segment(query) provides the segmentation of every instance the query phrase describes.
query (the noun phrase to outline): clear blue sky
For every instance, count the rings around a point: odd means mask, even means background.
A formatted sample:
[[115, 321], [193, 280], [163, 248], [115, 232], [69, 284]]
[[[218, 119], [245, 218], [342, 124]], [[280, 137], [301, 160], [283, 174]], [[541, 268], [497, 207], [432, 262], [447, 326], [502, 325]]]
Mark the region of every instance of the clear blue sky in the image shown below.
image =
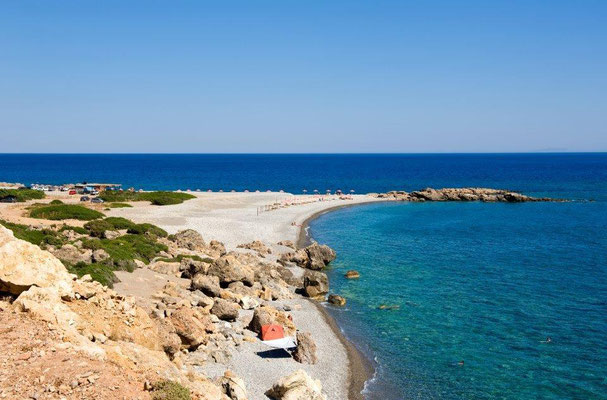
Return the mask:
[[607, 1], [530, 1], [374, 1], [177, 1], [0, 0], [0, 152], [412, 152], [607, 151]]

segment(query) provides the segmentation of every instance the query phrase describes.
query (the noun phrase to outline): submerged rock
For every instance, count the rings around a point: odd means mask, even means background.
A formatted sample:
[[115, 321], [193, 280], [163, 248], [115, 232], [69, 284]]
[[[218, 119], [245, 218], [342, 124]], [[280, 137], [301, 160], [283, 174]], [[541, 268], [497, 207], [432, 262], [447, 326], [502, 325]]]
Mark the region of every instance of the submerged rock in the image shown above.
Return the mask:
[[356, 279], [360, 278], [360, 275], [358, 271], [352, 270], [350, 270], [346, 272], [345, 277], [348, 279]]
[[332, 294], [328, 296], [328, 302], [334, 305], [339, 306], [345, 306], [346, 302], [346, 299], [340, 295]]

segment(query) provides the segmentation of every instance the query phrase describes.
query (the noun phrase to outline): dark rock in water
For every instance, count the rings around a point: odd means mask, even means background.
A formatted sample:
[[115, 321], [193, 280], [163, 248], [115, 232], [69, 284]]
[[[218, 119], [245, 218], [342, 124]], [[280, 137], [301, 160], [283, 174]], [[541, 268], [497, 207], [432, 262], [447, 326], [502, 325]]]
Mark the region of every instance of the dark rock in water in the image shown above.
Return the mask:
[[321, 272], [313, 271], [306, 271], [304, 275], [304, 291], [307, 296], [314, 299], [323, 299], [328, 292], [329, 288], [329, 284], [327, 275]]
[[316, 353], [316, 345], [312, 338], [311, 334], [307, 332], [297, 332], [297, 345], [296, 349], [293, 354], [293, 358], [298, 362], [305, 364], [316, 364], [318, 360]]
[[346, 272], [345, 277], [348, 279], [356, 279], [360, 278], [360, 275], [358, 271], [352, 270], [350, 270]]
[[328, 302], [334, 305], [339, 306], [345, 306], [346, 302], [346, 299], [340, 295], [332, 294], [328, 296]]
[[215, 300], [213, 307], [210, 309], [211, 314], [216, 315], [219, 319], [229, 321], [233, 321], [238, 318], [239, 312], [240, 307], [236, 304], [230, 301], [219, 298]]
[[391, 305], [383, 304], [379, 306], [378, 309], [383, 310], [396, 310], [400, 309], [400, 305]]

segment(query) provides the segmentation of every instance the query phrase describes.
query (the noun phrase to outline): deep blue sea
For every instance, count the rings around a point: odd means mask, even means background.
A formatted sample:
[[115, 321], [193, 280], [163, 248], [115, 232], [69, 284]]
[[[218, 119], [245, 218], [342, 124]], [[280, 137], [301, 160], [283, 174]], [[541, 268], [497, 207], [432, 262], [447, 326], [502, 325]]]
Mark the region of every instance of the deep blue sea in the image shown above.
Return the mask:
[[[369, 399], [607, 399], [607, 153], [584, 154], [339, 155], [0, 155], [0, 181], [56, 184], [79, 181], [109, 181], [144, 189], [282, 190], [299, 193], [303, 190], [354, 190], [359, 193], [400, 189], [411, 190], [427, 187], [482, 186], [518, 190], [527, 194], [581, 200], [569, 202], [508, 204], [476, 203], [383, 203], [342, 209], [324, 215], [310, 224], [311, 237], [336, 249], [339, 255], [329, 271], [332, 291], [348, 298], [346, 309], [330, 309], [345, 333], [369, 357], [377, 360], [378, 374], [368, 388]], [[347, 269], [357, 269], [362, 277], [354, 282], [342, 278]], [[389, 311], [377, 309], [382, 304], [398, 307]]]

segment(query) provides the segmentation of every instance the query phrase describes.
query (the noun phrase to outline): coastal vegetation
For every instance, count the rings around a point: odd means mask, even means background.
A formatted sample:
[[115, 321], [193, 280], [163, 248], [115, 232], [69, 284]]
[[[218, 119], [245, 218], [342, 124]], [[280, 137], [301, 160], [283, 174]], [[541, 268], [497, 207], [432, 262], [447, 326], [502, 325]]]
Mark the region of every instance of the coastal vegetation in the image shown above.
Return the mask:
[[133, 206], [127, 203], [117, 202], [111, 202], [113, 203], [108, 203], [107, 206], [109, 208], [130, 208]]
[[100, 218], [105, 215], [100, 212], [80, 205], [62, 204], [54, 204], [52, 205], [37, 205], [32, 208], [30, 212], [30, 217], [39, 219], [56, 220], [74, 219], [79, 220], [88, 221]]
[[79, 277], [89, 274], [93, 280], [111, 288], [118, 280], [114, 273], [114, 269], [109, 265], [97, 263], [91, 263], [79, 262], [73, 265], [64, 262], [68, 271], [75, 274]]
[[104, 191], [99, 197], [108, 202], [142, 201], [148, 201], [155, 205], [170, 205], [183, 203], [184, 201], [195, 198], [195, 196], [187, 193], [163, 191], [146, 192], [114, 191]]
[[21, 239], [44, 248], [47, 245], [62, 245], [64, 242], [60, 233], [52, 229], [47, 228], [41, 229], [33, 229], [26, 225], [11, 223], [0, 219], [0, 224], [11, 230], [16, 238]]
[[43, 191], [23, 188], [17, 189], [0, 189], [0, 200], [13, 196], [17, 202], [24, 202], [28, 200], [34, 200], [41, 199], [45, 198], [45, 194]]
[[191, 398], [190, 390], [177, 382], [168, 380], [164, 380], [154, 384], [152, 390], [152, 400], [190, 400]]

